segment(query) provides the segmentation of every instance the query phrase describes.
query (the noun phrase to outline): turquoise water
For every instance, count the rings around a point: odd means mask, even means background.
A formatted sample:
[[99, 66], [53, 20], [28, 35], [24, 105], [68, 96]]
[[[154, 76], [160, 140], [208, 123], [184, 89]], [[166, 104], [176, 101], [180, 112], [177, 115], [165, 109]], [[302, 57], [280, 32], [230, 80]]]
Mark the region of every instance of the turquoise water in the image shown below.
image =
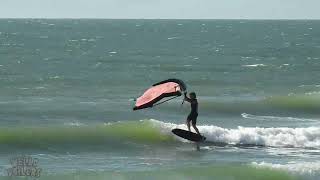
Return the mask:
[[[22, 155], [28, 155], [38, 159], [42, 172], [40, 179], [240, 179], [317, 179], [320, 172], [320, 128], [319, 123], [320, 93], [320, 21], [263, 21], [241, 20], [82, 20], [0, 19], [0, 179], [8, 179], [6, 169], [10, 168], [10, 158]], [[199, 101], [199, 114], [198, 123], [200, 132], [206, 136], [208, 141], [200, 145], [200, 151], [196, 151], [195, 145], [172, 135], [171, 128], [185, 128], [184, 122], [190, 108], [187, 104], [181, 105], [182, 99], [176, 99], [155, 108], [137, 111], [132, 111], [134, 99], [152, 84], [168, 78], [178, 78], [184, 80], [189, 90], [197, 93]]]

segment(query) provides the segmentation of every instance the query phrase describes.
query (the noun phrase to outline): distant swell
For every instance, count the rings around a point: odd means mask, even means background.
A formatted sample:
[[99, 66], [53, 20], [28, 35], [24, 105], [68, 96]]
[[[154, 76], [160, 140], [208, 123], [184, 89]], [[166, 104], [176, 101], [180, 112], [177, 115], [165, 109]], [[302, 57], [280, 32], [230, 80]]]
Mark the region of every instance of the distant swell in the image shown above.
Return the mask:
[[199, 103], [200, 111], [206, 113], [212, 112], [227, 113], [233, 113], [238, 114], [243, 112], [254, 113], [260, 112], [265, 113], [275, 112], [279, 114], [284, 112], [297, 113], [302, 114], [300, 113], [315, 114], [320, 114], [320, 97], [316, 94], [304, 94], [302, 95], [298, 95], [276, 96], [264, 97], [251, 99], [241, 98], [236, 98], [227, 100], [216, 98], [218, 99], [206, 98], [199, 98]]
[[252, 119], [262, 121], [288, 121], [305, 122], [319, 122], [319, 120], [315, 119], [296, 118], [290, 117], [285, 117], [269, 116], [261, 116], [253, 115], [245, 113], [243, 113], [240, 115], [244, 118], [248, 119]]

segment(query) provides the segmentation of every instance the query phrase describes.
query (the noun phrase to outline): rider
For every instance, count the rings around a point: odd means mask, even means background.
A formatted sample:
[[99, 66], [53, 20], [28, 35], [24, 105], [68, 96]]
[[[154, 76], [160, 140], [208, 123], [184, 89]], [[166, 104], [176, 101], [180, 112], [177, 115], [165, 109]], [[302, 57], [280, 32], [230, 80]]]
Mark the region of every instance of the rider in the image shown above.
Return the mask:
[[184, 99], [191, 104], [191, 111], [188, 116], [186, 122], [189, 132], [190, 130], [191, 132], [190, 127], [190, 122], [192, 123], [192, 127], [194, 128], [197, 133], [198, 134], [200, 135], [198, 128], [197, 129], [196, 125], [198, 114], [198, 102], [196, 98], [196, 94], [195, 92], [191, 92], [190, 94], [189, 92], [190, 99], [185, 92], [184, 96], [185, 94], [185, 98]]

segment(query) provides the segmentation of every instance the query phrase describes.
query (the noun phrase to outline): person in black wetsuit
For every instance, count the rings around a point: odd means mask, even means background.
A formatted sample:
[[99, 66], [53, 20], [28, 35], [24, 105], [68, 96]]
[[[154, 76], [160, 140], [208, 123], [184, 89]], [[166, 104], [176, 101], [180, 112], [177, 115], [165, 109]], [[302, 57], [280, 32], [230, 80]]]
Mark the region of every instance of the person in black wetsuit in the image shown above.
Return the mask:
[[184, 96], [185, 94], [185, 101], [189, 102], [191, 105], [191, 111], [187, 118], [187, 119], [186, 123], [189, 131], [191, 131], [190, 128], [190, 122], [192, 123], [192, 127], [194, 128], [198, 135], [199, 134], [200, 136], [200, 133], [197, 127], [196, 126], [197, 119], [198, 115], [198, 101], [197, 101], [195, 92], [190, 92], [192, 93], [189, 93], [190, 98], [188, 97], [187, 96], [185, 92]]

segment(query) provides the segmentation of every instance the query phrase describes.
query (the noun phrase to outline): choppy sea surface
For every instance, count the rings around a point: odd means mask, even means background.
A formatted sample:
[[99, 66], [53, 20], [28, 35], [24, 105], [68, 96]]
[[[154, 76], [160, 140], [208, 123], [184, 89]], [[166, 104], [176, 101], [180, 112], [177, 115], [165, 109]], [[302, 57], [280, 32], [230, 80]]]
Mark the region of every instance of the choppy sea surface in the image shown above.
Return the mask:
[[[37, 166], [42, 169], [40, 179], [161, 179], [284, 180], [288, 179], [319, 180], [320, 170], [320, 21], [203, 20], [83, 20], [11, 19], [0, 19], [0, 179], [11, 179], [16, 177], [8, 177], [8, 171], [13, 165], [10, 159], [24, 155], [38, 160]], [[150, 85], [168, 78], [179, 78], [187, 84], [188, 90], [197, 92], [199, 104], [198, 126], [200, 131], [208, 140], [200, 145], [200, 151], [197, 151], [195, 145], [173, 135], [170, 130], [177, 127], [186, 129], [184, 123], [190, 108], [187, 104], [181, 105], [182, 99], [176, 99], [150, 109], [132, 111], [134, 99], [143, 93]]]

